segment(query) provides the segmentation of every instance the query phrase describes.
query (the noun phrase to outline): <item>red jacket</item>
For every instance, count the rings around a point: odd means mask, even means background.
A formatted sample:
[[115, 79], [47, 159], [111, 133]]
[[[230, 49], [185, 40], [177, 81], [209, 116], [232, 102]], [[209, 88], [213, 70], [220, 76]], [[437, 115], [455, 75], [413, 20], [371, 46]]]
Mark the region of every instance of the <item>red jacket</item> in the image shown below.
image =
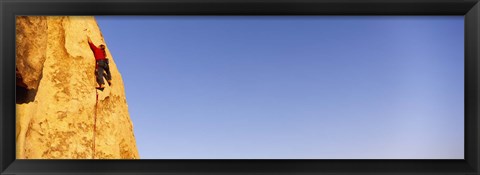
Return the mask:
[[105, 51], [101, 49], [96, 47], [93, 43], [89, 42], [88, 42], [90, 47], [94, 54], [95, 59], [98, 60], [102, 60], [106, 59], [106, 55]]

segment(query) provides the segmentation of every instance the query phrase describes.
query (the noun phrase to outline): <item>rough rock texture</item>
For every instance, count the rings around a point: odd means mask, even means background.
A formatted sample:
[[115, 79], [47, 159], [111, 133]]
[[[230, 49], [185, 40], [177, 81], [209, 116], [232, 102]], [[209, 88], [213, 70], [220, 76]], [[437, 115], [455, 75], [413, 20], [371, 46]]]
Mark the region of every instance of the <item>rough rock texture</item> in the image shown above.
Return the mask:
[[45, 62], [47, 45], [45, 43], [47, 40], [47, 33], [45, 32], [47, 29], [47, 22], [46, 17], [37, 17], [33, 18], [29, 17], [18, 17], [16, 21], [16, 34], [17, 32], [16, 41], [16, 54], [17, 58], [16, 63], [17, 86], [20, 86], [29, 89], [37, 89], [40, 81], [44, 62]]
[[[104, 40], [94, 17], [61, 17], [57, 16], [41, 17], [17, 17], [17, 77], [17, 103], [16, 128], [17, 150], [16, 155], [18, 159], [138, 159], [139, 156], [133, 131], [133, 125], [129, 116], [122, 78]], [[94, 56], [87, 43], [88, 35], [97, 46], [102, 43], [106, 45], [112, 76], [112, 86], [107, 86], [104, 91], [95, 90], [96, 84], [94, 72], [95, 68]]]

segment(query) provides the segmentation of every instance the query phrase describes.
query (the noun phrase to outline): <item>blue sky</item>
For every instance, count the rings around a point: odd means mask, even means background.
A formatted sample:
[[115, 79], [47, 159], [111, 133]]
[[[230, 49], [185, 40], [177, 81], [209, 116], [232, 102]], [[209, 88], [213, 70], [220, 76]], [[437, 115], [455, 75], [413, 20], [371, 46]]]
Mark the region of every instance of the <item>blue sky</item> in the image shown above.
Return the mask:
[[464, 25], [463, 16], [241, 16], [97, 16], [96, 19], [123, 78], [138, 149], [142, 159], [463, 159], [464, 125]]

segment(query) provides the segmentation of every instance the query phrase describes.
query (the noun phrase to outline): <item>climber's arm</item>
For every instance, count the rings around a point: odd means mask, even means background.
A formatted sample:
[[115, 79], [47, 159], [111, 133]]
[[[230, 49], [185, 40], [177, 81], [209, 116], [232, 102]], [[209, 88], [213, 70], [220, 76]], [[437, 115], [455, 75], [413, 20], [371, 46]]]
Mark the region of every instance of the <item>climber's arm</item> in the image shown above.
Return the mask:
[[88, 37], [88, 43], [91, 49], [93, 50], [98, 49], [93, 43], [90, 38], [91, 37], [86, 36]]
[[88, 43], [92, 43], [92, 42], [89, 36], [87, 36], [88, 42]]

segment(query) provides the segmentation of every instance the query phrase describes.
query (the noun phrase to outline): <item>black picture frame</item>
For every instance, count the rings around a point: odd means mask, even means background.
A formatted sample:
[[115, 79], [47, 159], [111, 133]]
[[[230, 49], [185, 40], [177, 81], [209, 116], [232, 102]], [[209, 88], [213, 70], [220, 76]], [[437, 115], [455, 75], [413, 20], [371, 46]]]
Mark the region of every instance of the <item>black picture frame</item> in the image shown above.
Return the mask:
[[[229, 0], [208, 0], [202, 1], [188, 0], [33, 0], [0, 0], [1, 25], [0, 94], [0, 174], [184, 174], [341, 174], [459, 174], [468, 175], [479, 174], [480, 170], [479, 121], [479, 85], [480, 7], [479, 0]], [[366, 159], [334, 160], [267, 160], [263, 159], [255, 160], [120, 160], [15, 160], [15, 19], [16, 15], [68, 15], [72, 16], [83, 15], [91, 16], [96, 15], [464, 15], [465, 20], [465, 160], [433, 160], [429, 159], [419, 160]]]

